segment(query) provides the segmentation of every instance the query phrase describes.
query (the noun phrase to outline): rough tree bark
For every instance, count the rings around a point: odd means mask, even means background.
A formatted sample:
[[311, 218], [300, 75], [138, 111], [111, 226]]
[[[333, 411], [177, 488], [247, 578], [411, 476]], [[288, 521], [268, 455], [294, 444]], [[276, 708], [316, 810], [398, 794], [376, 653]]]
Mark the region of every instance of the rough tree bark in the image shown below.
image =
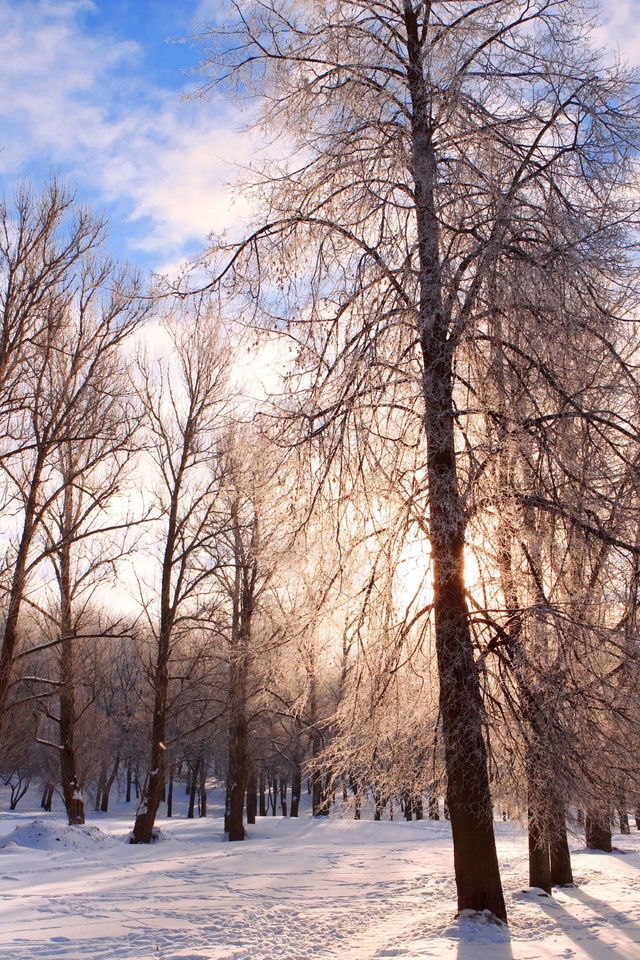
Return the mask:
[[437, 165], [424, 69], [425, 48], [420, 37], [420, 26], [412, 5], [407, 2], [404, 7], [409, 69], [408, 82], [412, 107], [411, 126], [412, 166], [419, 261], [419, 292], [418, 331], [423, 362], [424, 425], [427, 443], [427, 465], [429, 492], [429, 535], [431, 547], [437, 659], [440, 688], [440, 707], [447, 779], [446, 793], [451, 819], [454, 847], [454, 861], [459, 911], [488, 909], [500, 919], [507, 920], [495, 844], [479, 681], [470, 632], [464, 574], [465, 518], [457, 476], [454, 426], [453, 365], [455, 342], [443, 303], [443, 281], [436, 200]]

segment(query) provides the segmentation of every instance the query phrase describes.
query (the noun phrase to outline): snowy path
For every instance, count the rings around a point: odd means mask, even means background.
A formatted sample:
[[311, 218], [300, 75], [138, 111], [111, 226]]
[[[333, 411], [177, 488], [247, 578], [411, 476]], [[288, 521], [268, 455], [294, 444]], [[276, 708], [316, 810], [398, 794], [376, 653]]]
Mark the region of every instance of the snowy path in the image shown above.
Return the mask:
[[83, 830], [66, 828], [60, 815], [41, 816], [35, 824], [33, 814], [2, 814], [4, 845], [0, 849], [0, 960], [258, 960], [488, 960], [640, 960], [640, 835], [616, 839], [627, 852], [608, 855], [574, 851], [574, 868], [580, 887], [546, 898], [522, 889], [526, 878], [525, 841], [516, 826], [500, 824], [500, 855], [510, 917], [510, 932], [485, 922], [452, 922], [455, 906], [448, 825], [443, 823], [397, 823], [261, 819], [245, 844], [222, 843], [219, 817], [188, 822], [183, 819], [163, 822], [163, 839], [151, 847], [133, 847], [123, 842], [131, 817], [99, 818]]

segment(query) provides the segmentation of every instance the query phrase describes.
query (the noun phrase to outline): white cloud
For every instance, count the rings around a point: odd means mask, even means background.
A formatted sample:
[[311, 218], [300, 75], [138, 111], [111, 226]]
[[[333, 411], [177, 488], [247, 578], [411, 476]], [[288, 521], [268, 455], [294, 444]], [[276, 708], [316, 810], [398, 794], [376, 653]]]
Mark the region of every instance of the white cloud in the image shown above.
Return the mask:
[[618, 51], [624, 60], [628, 61], [631, 66], [640, 66], [640, 0], [608, 0], [602, 3], [601, 12], [601, 26], [598, 31], [596, 41], [602, 45]]
[[[236, 112], [220, 101], [208, 103], [179, 103], [176, 90], [165, 89], [150, 82], [143, 46], [133, 41], [86, 29], [96, 5], [90, 0], [0, 0], [0, 178], [6, 187], [24, 172], [40, 178], [52, 168], [70, 174], [98, 207], [107, 204], [118, 243], [129, 255], [158, 268], [199, 252], [211, 231], [225, 230], [248, 215], [244, 201], [233, 201], [224, 184], [231, 176], [232, 162], [249, 163], [255, 147], [238, 129]], [[619, 0], [607, 3], [598, 42], [617, 45], [632, 62], [640, 63], [640, 0]], [[219, 4], [212, 0], [194, 3], [194, 26], [219, 14]]]
[[229, 163], [247, 160], [251, 146], [235, 129], [223, 104], [180, 104], [176, 91], [155, 87], [144, 74], [144, 50], [137, 42], [82, 31], [80, 14], [91, 11], [93, 3], [83, 0], [0, 0], [0, 171], [5, 187], [24, 171], [39, 177], [52, 168], [70, 174], [98, 205], [109, 204], [113, 222], [126, 221], [126, 241], [132, 251], [141, 250], [150, 254], [147, 260], [175, 260], [202, 247], [209, 232], [229, 227], [242, 212], [223, 186], [229, 175]]
[[209, 232], [229, 228], [243, 212], [244, 204], [240, 201], [233, 203], [231, 192], [223, 185], [230, 175], [232, 162], [245, 160], [250, 148], [244, 138], [227, 125], [216, 126], [207, 111], [199, 118], [169, 107], [145, 127], [138, 126], [131, 134], [126, 151], [121, 151], [103, 166], [101, 178], [106, 195], [112, 200], [125, 194], [133, 204], [131, 218], [147, 220], [149, 226], [137, 242], [145, 250], [174, 251], [197, 237], [203, 245]]

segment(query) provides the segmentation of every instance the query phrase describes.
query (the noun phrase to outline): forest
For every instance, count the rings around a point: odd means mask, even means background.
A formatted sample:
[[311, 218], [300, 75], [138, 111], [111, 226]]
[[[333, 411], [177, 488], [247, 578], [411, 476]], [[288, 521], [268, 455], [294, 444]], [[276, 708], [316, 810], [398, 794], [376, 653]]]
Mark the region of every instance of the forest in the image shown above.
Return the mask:
[[486, 910], [507, 921], [494, 834], [495, 818], [527, 822], [530, 885], [548, 892], [574, 882], [566, 830], [583, 831], [588, 849], [611, 850], [611, 830], [640, 822], [639, 734], [640, 442], [638, 92], [635, 72], [592, 41], [593, 11], [579, 0], [230, 0], [194, 40], [200, 59], [196, 100], [222, 94], [236, 103], [260, 149], [234, 187], [250, 203], [251, 217], [211, 243], [179, 278], [143, 275], [110, 257], [107, 226], [60, 177], [41, 185], [20, 183], [0, 206], [0, 774], [13, 810], [35, 785], [47, 810], [58, 791], [70, 825], [82, 825], [87, 804], [106, 812], [116, 792], [132, 803], [131, 844], [151, 844], [160, 812], [171, 817], [174, 789], [189, 790], [189, 817], [206, 816], [208, 778], [226, 784], [224, 829], [230, 841], [244, 841], [247, 825], [270, 812], [294, 818], [307, 792], [315, 817], [330, 817], [336, 799], [352, 818], [450, 819], [458, 910]]

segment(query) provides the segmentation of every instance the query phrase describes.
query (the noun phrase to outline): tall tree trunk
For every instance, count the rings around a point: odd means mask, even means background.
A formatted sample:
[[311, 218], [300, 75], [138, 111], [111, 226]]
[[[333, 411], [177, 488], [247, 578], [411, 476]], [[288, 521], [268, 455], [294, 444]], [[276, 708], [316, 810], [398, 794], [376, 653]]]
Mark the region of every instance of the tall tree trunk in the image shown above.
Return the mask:
[[169, 775], [169, 786], [167, 796], [167, 817], [172, 819], [173, 807], [174, 774], [174, 766], [173, 762], [170, 766]]
[[11, 683], [15, 650], [18, 640], [19, 618], [27, 582], [28, 558], [36, 527], [37, 506], [45, 460], [48, 449], [46, 445], [39, 447], [31, 478], [28, 496], [25, 505], [22, 531], [14, 568], [7, 602], [2, 643], [0, 651], [0, 735], [4, 722], [7, 700]]
[[529, 886], [540, 888], [551, 895], [552, 885], [550, 851], [547, 832], [538, 812], [529, 808], [528, 816], [529, 879]]
[[172, 632], [176, 614], [177, 597], [173, 591], [172, 579], [178, 546], [178, 515], [186, 466], [190, 454], [193, 439], [194, 423], [189, 418], [183, 432], [181, 458], [170, 494], [169, 512], [163, 558], [160, 591], [160, 610], [157, 654], [153, 679], [154, 699], [152, 722], [150, 767], [138, 806], [130, 843], [148, 843], [152, 841], [156, 815], [163, 796], [165, 780], [164, 766], [165, 762], [167, 710], [169, 687], [169, 664], [171, 653]]
[[259, 817], [267, 817], [266, 790], [265, 775], [264, 768], [261, 766], [259, 774], [259, 791], [258, 795], [259, 799]]
[[198, 758], [194, 769], [192, 773], [190, 787], [189, 802], [187, 816], [188, 819], [193, 819], [195, 812], [195, 805], [199, 780], [201, 759]]
[[104, 787], [107, 777], [107, 771], [106, 762], [102, 762], [100, 767], [100, 771], [97, 784], [95, 797], [94, 812], [98, 812], [100, 809], [101, 801]]
[[44, 784], [41, 800], [41, 808], [47, 812], [51, 812], [52, 806], [52, 801], [56, 785], [49, 781]]
[[311, 666], [309, 690], [310, 737], [311, 741], [313, 765], [311, 776], [312, 800], [312, 813], [313, 817], [328, 816], [330, 812], [330, 804], [327, 799], [323, 784], [323, 775], [315, 762], [320, 755], [322, 747], [322, 739], [319, 729], [319, 721], [317, 697], [317, 684], [315, 662]]
[[73, 508], [73, 486], [67, 478], [64, 490], [62, 533], [63, 539], [59, 552], [58, 582], [60, 597], [60, 631], [61, 635], [60, 652], [60, 715], [59, 719], [61, 750], [61, 784], [69, 825], [81, 825], [85, 823], [84, 800], [78, 779], [75, 749], [75, 731], [76, 719], [75, 692], [76, 680], [72, 609], [71, 564], [71, 541], [74, 521]]
[[165, 779], [164, 772], [164, 765], [167, 693], [168, 689], [169, 634], [160, 632], [159, 651], [154, 680], [154, 705], [151, 738], [151, 764], [138, 806], [132, 835], [130, 843], [150, 843], [153, 838], [153, 832], [158, 809], [161, 802]]
[[120, 763], [120, 756], [118, 755], [115, 760], [110, 775], [103, 785], [103, 786], [100, 808], [103, 813], [108, 812], [108, 807], [111, 790], [116, 779]]
[[412, 159], [419, 262], [420, 298], [418, 316], [418, 329], [423, 361], [424, 426], [427, 444], [427, 469], [429, 489], [429, 537], [431, 545], [436, 648], [440, 691], [440, 707], [447, 779], [446, 795], [452, 824], [455, 876], [459, 911], [489, 909], [498, 919], [507, 920], [495, 843], [492, 806], [483, 733], [483, 713], [479, 679], [470, 632], [464, 575], [465, 518], [458, 484], [454, 427], [453, 380], [453, 355], [455, 344], [443, 306], [438, 219], [435, 200], [437, 167], [424, 73], [423, 48], [413, 4], [406, 0], [404, 9], [409, 63], [408, 83], [411, 97]]
[[294, 759], [294, 763], [292, 779], [292, 789], [291, 798], [290, 817], [299, 817], [299, 807], [302, 789], [302, 772], [300, 760], [296, 754]]
[[257, 808], [257, 777], [255, 772], [255, 768], [251, 764], [248, 776], [246, 803], [247, 819], [247, 823], [252, 825], [256, 823]]
[[560, 887], [573, 886], [574, 882], [566, 826], [566, 814], [564, 806], [557, 800], [551, 812], [550, 833], [550, 847], [551, 881], [554, 886]]
[[229, 754], [227, 780], [227, 804], [228, 814], [225, 828], [230, 841], [241, 841], [245, 839], [244, 815], [244, 803], [247, 781], [248, 755], [248, 726], [245, 714], [244, 689], [243, 679], [236, 676], [232, 680], [231, 698], [232, 702], [229, 730]]
[[358, 821], [361, 819], [362, 801], [362, 792], [360, 783], [352, 776], [349, 777], [349, 782], [354, 798], [354, 819]]
[[538, 887], [551, 894], [552, 887], [549, 824], [549, 793], [544, 776], [545, 765], [541, 753], [540, 741], [536, 736], [535, 704], [531, 702], [531, 698], [525, 698], [523, 709], [531, 734], [525, 757], [525, 765], [527, 781], [528, 809], [529, 884], [533, 887]]
[[257, 577], [258, 523], [254, 515], [251, 525], [251, 542], [246, 546], [243, 541], [243, 530], [239, 514], [239, 504], [237, 500], [232, 504], [231, 515], [234, 543], [234, 561], [235, 565], [232, 598], [232, 616], [229, 684], [229, 752], [227, 778], [227, 806], [228, 814], [225, 827], [230, 841], [241, 841], [245, 839], [244, 806], [249, 767], [247, 697], [247, 688], [252, 636], [252, 625]]
[[612, 852], [611, 819], [610, 811], [597, 810], [592, 808], [587, 811], [585, 818], [585, 838], [587, 848], [607, 852]]
[[201, 762], [199, 785], [199, 814], [201, 818], [206, 818], [207, 814], [207, 793], [206, 786], [207, 764], [204, 758]]

